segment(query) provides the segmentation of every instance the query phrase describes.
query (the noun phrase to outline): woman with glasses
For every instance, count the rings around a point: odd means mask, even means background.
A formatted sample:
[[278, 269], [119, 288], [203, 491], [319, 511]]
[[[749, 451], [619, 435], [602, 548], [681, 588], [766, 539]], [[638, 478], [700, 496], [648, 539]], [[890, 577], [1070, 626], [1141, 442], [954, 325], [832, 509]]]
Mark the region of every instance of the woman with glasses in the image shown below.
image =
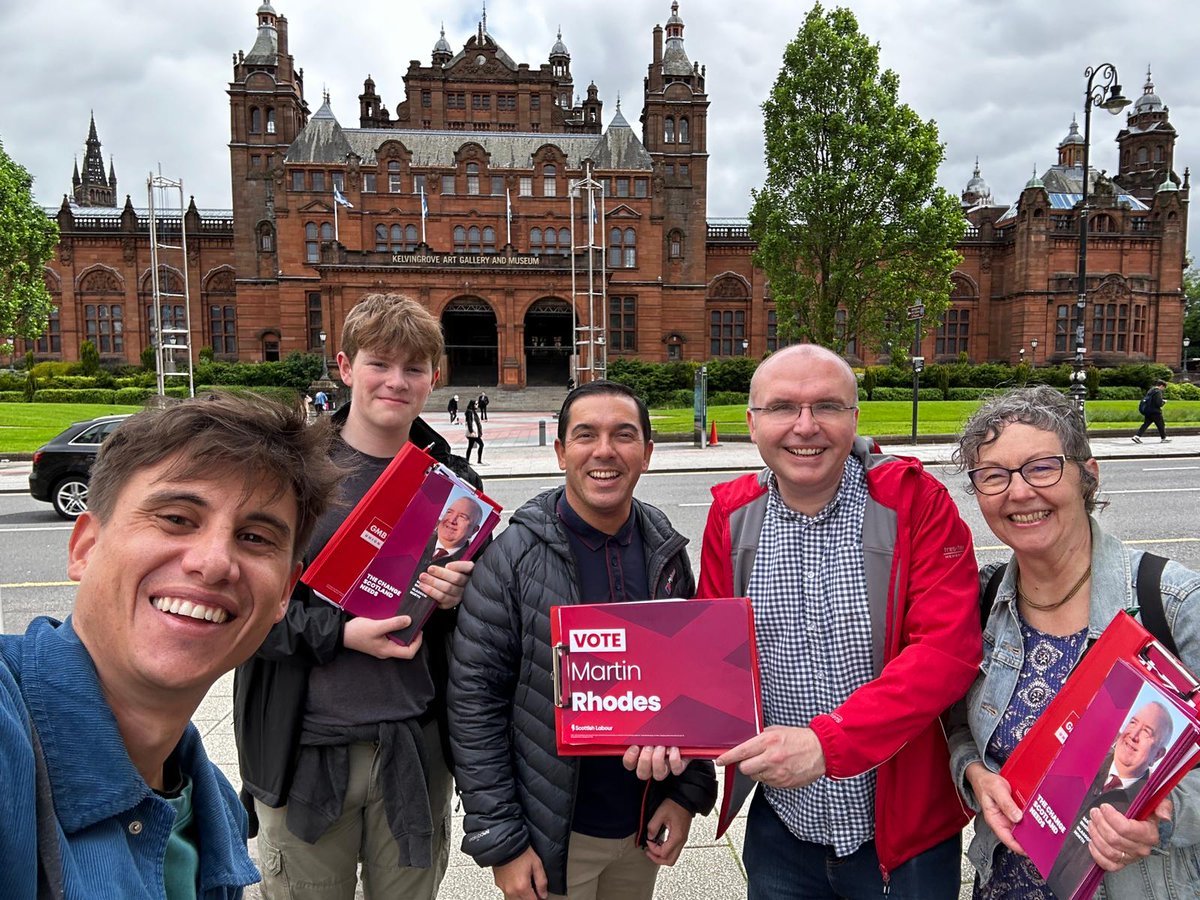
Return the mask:
[[[978, 814], [968, 855], [977, 872], [974, 898], [1050, 898], [1054, 896], [1011, 833], [1021, 814], [999, 769], [1060, 688], [1075, 663], [1120, 610], [1136, 606], [1135, 581], [1142, 552], [1125, 546], [1094, 520], [1100, 469], [1090, 450], [1085, 425], [1072, 403], [1054, 388], [1040, 386], [1012, 391], [985, 403], [965, 425], [954, 459], [966, 472], [987, 526], [1013, 551], [997, 589], [984, 634], [984, 658], [980, 674], [956, 713], [950, 739], [952, 771], [963, 797]], [[1200, 773], [1191, 773], [1146, 821], [1131, 821], [1107, 803], [1090, 813], [1090, 854], [1107, 872], [1103, 883], [1108, 898], [1200, 897]], [[1186, 665], [1200, 672], [1200, 576], [1171, 561], [1161, 575], [1161, 594], [1167, 620]], [[987, 584], [997, 566], [981, 571], [981, 586]]]

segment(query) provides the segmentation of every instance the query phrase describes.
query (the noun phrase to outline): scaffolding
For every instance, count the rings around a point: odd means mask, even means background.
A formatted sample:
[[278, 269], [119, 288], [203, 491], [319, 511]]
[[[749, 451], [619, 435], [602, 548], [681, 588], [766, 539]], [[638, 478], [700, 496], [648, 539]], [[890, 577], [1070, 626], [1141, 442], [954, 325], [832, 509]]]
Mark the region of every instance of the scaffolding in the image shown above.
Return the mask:
[[[151, 343], [154, 348], [158, 395], [164, 397], [167, 379], [186, 378], [189, 398], [195, 395], [191, 341], [190, 300], [184, 197], [182, 180], [173, 180], [151, 173], [147, 182], [148, 212], [151, 258], [152, 306]], [[163, 278], [173, 268], [179, 272], [180, 292], [172, 280]], [[177, 254], [178, 266], [171, 265], [170, 260]], [[178, 243], [166, 243], [163, 239], [177, 239]]]
[[[606, 377], [607, 365], [607, 294], [605, 228], [605, 198], [603, 184], [593, 177], [590, 162], [585, 169], [585, 178], [572, 182], [569, 192], [572, 241], [571, 268], [573, 354], [571, 362], [571, 377], [579, 384]], [[587, 222], [586, 229], [580, 228], [575, 206], [578, 197]], [[587, 311], [584, 321], [580, 322], [580, 308]], [[586, 235], [586, 243], [579, 242]], [[586, 287], [582, 286], [586, 274]]]

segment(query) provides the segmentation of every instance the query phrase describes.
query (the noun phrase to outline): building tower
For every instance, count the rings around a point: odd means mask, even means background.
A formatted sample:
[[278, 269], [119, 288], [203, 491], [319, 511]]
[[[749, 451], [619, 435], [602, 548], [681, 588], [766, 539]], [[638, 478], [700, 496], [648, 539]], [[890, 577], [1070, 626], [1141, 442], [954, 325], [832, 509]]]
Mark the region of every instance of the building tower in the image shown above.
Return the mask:
[[275, 211], [286, 207], [287, 197], [282, 180], [284, 171], [283, 160], [288, 147], [308, 120], [309, 111], [303, 95], [303, 70], [297, 70], [288, 49], [287, 18], [277, 15], [269, 0], [265, 0], [257, 10], [257, 37], [249, 53], [238, 52], [233, 59], [234, 74], [228, 89], [231, 113], [231, 170], [235, 241], [235, 267], [239, 279], [274, 280], [279, 270], [276, 241]]
[[109, 172], [106, 177], [101, 150], [101, 143], [98, 138], [93, 113], [91, 117], [86, 145], [84, 168], [81, 179], [77, 163], [72, 177], [73, 197], [76, 205], [82, 207], [116, 207], [116, 180], [114, 167], [110, 158]]
[[1116, 137], [1119, 148], [1119, 170], [1115, 180], [1123, 187], [1144, 202], [1151, 202], [1160, 186], [1168, 179], [1178, 186], [1181, 182], [1173, 170], [1174, 143], [1178, 134], [1167, 118], [1169, 111], [1155, 91], [1149, 66], [1142, 96], [1137, 99], [1127, 117], [1126, 127]]
[[706, 281], [705, 255], [707, 231], [707, 110], [709, 103], [705, 90], [705, 73], [698, 63], [690, 62], [684, 49], [684, 22], [678, 13], [679, 3], [675, 0], [665, 29], [666, 41], [664, 49], [662, 28], [656, 25], [653, 31], [653, 55], [644, 84], [644, 103], [641, 116], [643, 144], [654, 162], [654, 216], [662, 216], [664, 238], [663, 257], [677, 259], [681, 264], [664, 269], [663, 281], [697, 285]]

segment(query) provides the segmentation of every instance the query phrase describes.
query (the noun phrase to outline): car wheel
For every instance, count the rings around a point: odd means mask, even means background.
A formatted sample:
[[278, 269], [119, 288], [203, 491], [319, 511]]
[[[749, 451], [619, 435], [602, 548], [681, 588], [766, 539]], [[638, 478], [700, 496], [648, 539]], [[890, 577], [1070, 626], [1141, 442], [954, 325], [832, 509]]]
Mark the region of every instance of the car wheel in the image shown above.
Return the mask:
[[64, 519], [74, 520], [87, 510], [88, 488], [88, 479], [84, 476], [67, 476], [55, 486], [52, 496], [52, 504], [57, 514]]

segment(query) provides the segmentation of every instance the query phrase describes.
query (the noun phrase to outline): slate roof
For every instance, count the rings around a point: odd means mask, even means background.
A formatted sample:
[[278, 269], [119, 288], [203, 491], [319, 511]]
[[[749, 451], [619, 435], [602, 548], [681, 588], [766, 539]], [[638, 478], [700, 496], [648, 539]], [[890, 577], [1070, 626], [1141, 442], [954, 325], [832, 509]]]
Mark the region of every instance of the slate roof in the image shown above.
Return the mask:
[[455, 166], [455, 155], [465, 143], [478, 143], [489, 155], [491, 168], [532, 168], [534, 154], [545, 145], [557, 146], [566, 156], [568, 166], [578, 168], [584, 159], [592, 159], [598, 168], [625, 170], [651, 170], [652, 159], [619, 110], [603, 135], [583, 134], [416, 130], [398, 129], [342, 129], [326, 102], [310, 120], [289, 148], [285, 158], [288, 163], [344, 164], [348, 153], [352, 152], [360, 157], [363, 165], [375, 165], [377, 149], [389, 140], [399, 141], [412, 155], [412, 166], [420, 168], [449, 167]]

